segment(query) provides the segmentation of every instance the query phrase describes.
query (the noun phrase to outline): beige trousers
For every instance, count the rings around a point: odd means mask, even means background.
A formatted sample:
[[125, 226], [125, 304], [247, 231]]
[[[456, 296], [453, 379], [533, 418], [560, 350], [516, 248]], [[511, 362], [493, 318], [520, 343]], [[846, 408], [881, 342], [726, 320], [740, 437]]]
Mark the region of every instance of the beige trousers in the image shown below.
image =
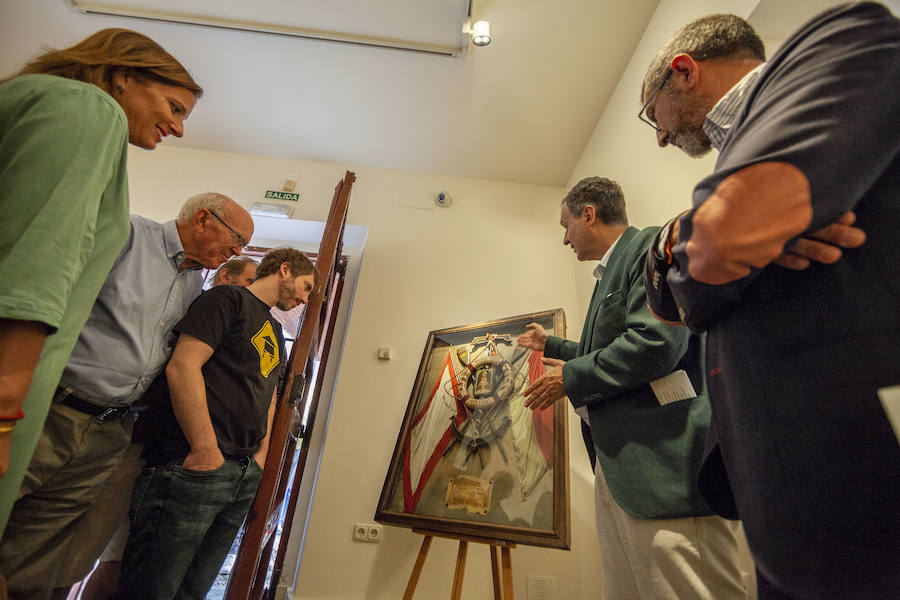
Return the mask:
[[637, 519], [621, 509], [613, 498], [598, 463], [595, 467], [595, 502], [596, 524], [601, 550], [601, 571], [602, 599], [608, 600], [747, 600], [738, 561], [740, 533], [738, 523], [715, 516], [672, 519]]
[[9, 600], [43, 600], [48, 598], [56, 581], [57, 573], [66, 558], [72, 534], [80, 517], [87, 511], [103, 489], [110, 474], [114, 470], [130, 441], [134, 420], [133, 415], [121, 420], [102, 421], [64, 405], [53, 404], [49, 412], [0, 545], [0, 572], [7, 576]]
[[82, 580], [89, 574], [98, 558], [102, 556], [105, 561], [120, 561], [127, 538], [129, 527], [129, 512], [131, 497], [135, 481], [142, 471], [145, 461], [140, 458], [143, 447], [143, 443], [132, 443], [124, 452], [121, 462], [111, 474], [105, 487], [92, 506], [76, 523], [72, 533], [70, 547], [57, 575], [55, 587], [66, 587]]

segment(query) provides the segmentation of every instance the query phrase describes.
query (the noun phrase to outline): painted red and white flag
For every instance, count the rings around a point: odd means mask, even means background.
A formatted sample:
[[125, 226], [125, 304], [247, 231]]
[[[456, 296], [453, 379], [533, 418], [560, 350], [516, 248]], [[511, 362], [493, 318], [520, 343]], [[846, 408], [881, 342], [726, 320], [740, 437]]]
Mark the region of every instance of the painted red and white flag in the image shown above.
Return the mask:
[[466, 419], [466, 410], [459, 399], [456, 384], [457, 370], [454, 364], [454, 356], [450, 347], [445, 358], [440, 379], [431, 390], [423, 408], [414, 417], [404, 450], [403, 461], [403, 489], [404, 511], [413, 512], [421, 497], [423, 489], [453, 437], [451, 426], [451, 419], [458, 425]]
[[523, 382], [516, 390], [509, 402], [512, 438], [516, 456], [516, 464], [520, 479], [522, 498], [528, 498], [540, 481], [551, 470], [553, 451], [553, 417], [556, 407], [534, 411], [524, 406], [524, 397], [522, 393], [530, 384], [544, 374], [545, 367], [542, 361], [543, 351], [531, 351], [527, 360], [522, 363], [519, 372], [522, 377], [517, 379]]

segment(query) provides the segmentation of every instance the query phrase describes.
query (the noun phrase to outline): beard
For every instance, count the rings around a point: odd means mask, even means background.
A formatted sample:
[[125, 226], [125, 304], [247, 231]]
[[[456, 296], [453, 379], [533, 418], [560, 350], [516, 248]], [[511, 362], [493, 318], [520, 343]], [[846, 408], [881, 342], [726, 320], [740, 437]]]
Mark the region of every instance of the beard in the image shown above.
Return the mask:
[[671, 91], [670, 95], [673, 101], [673, 105], [678, 107], [673, 119], [676, 125], [671, 128], [670, 133], [673, 140], [673, 144], [689, 156], [695, 158], [699, 158], [709, 153], [712, 148], [711, 143], [703, 128], [706, 116], [716, 103], [711, 99], [703, 96], [691, 98], [687, 94], [677, 91]]
[[297, 306], [297, 298], [295, 284], [295, 279], [281, 281], [279, 287], [279, 296], [276, 307], [283, 311], [287, 311], [291, 310]]
[[675, 140], [675, 145], [690, 157], [697, 158], [703, 157], [711, 151], [712, 147], [708, 137], [705, 133], [701, 126], [686, 124], [673, 133]]

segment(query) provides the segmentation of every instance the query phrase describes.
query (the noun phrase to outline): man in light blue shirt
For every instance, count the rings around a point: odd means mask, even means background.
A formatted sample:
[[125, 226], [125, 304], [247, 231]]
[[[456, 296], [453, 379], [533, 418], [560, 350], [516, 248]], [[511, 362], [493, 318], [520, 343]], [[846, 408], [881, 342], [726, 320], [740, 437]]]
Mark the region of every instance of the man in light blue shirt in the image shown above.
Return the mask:
[[253, 233], [253, 221], [247, 212], [231, 199], [218, 193], [196, 194], [185, 202], [176, 220], [161, 224], [139, 216], [131, 217], [131, 234], [103, 286], [66, 366], [46, 422], [0, 545], [0, 571], [9, 575], [10, 598], [48, 598], [76, 524], [100, 492], [129, 442], [136, 412], [134, 405], [164, 366], [172, 351], [171, 331], [203, 288], [202, 268], [214, 269], [233, 255], [239, 255]]

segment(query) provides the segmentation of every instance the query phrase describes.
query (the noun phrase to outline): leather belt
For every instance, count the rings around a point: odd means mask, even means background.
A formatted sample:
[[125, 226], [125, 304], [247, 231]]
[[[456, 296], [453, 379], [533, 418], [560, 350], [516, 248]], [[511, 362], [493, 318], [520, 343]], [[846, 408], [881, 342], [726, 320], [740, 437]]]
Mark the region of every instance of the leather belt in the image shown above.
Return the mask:
[[54, 399], [57, 402], [80, 412], [88, 414], [101, 421], [109, 421], [120, 420], [131, 414], [138, 412], [142, 407], [125, 406], [113, 407], [104, 406], [96, 404], [78, 396], [76, 392], [70, 388], [65, 386], [58, 386]]

